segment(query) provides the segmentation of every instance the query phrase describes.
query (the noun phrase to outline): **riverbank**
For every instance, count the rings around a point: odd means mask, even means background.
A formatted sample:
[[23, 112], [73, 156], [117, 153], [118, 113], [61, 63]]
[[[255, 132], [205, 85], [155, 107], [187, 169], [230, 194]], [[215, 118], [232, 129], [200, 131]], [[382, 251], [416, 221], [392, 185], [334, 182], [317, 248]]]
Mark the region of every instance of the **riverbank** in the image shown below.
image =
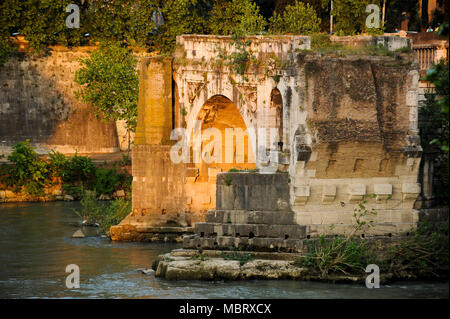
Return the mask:
[[[305, 256], [301, 254], [240, 251], [236, 252], [222, 251], [204, 251], [177, 249], [169, 253], [159, 255], [152, 265], [156, 277], [160, 277], [169, 280], [196, 280], [209, 281], [232, 280], [289, 280], [316, 281], [332, 283], [353, 283], [364, 284], [368, 274], [361, 273], [357, 274], [342, 274], [332, 273], [324, 276], [316, 272], [312, 272], [308, 267], [302, 267], [299, 263], [299, 259]], [[432, 277], [426, 277], [396, 276], [393, 272], [380, 273], [380, 284], [389, 284], [398, 281], [407, 281], [432, 280], [438, 282], [448, 281], [448, 274]]]
[[37, 202], [60, 201], [70, 201], [81, 199], [86, 191], [95, 192], [100, 200], [107, 200], [131, 197], [131, 161], [126, 153], [110, 154], [96, 154], [84, 155], [74, 154], [67, 156], [61, 153], [53, 151], [47, 154], [38, 154], [28, 140], [15, 144], [12, 151], [7, 157], [0, 155], [0, 202]]

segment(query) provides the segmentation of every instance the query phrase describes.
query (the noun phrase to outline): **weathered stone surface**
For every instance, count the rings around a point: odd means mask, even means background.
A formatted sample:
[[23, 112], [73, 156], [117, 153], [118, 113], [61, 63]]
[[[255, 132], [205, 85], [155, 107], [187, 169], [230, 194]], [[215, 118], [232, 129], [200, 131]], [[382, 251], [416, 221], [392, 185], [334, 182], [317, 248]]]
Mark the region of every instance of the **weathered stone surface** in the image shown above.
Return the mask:
[[81, 231], [83, 230], [78, 230], [71, 236], [74, 238], [84, 238], [85, 236], [83, 232]]
[[99, 119], [89, 110], [89, 106], [75, 97], [75, 93], [80, 87], [74, 80], [76, 70], [80, 68], [80, 59], [89, 56], [89, 51], [97, 49], [93, 47], [82, 47], [69, 49], [56, 45], [48, 56], [37, 58], [32, 54], [16, 53], [5, 63], [0, 74], [0, 147], [0, 152], [9, 152], [15, 143], [29, 139], [39, 153], [46, 153], [53, 148], [62, 152], [73, 153], [77, 150], [80, 153], [99, 152], [115, 152], [119, 151], [118, 139], [114, 123], [106, 124]]
[[[417, 109], [416, 96], [418, 73], [413, 54], [408, 53], [386, 56], [320, 54], [310, 51], [310, 38], [294, 36], [270, 37], [252, 37], [252, 49], [261, 63], [249, 67], [245, 75], [247, 81], [235, 74], [216, 57], [219, 48], [228, 54], [233, 52], [230, 37], [186, 35], [178, 37], [174, 59], [153, 58], [142, 64], [137, 142], [133, 150], [133, 211], [123, 224], [165, 226], [171, 223], [180, 226], [191, 226], [206, 219], [207, 224], [199, 225], [199, 236], [203, 233], [204, 238], [191, 240], [210, 247], [253, 240], [270, 247], [283, 246], [293, 249], [288, 242], [314, 236], [347, 233], [352, 226], [353, 211], [358, 202], [365, 201], [368, 209], [376, 209], [379, 213], [371, 235], [405, 231], [408, 227], [413, 229], [416, 218], [413, 205], [418, 193], [403, 191], [403, 185], [417, 181], [421, 150], [417, 127]], [[221, 151], [231, 150], [231, 167], [220, 161], [207, 162], [201, 159], [206, 141], [197, 146], [192, 139], [185, 142], [189, 149], [189, 163], [174, 164], [170, 159], [169, 146], [166, 138], [172, 127], [184, 127], [190, 133], [198, 129], [202, 134], [206, 128], [217, 128], [221, 133], [226, 127], [252, 131], [245, 143], [236, 139], [236, 147], [223, 145]], [[248, 158], [266, 156], [270, 159], [263, 168], [273, 167], [287, 173], [263, 174], [252, 172], [225, 172], [243, 158]], [[370, 37], [332, 38], [356, 46], [378, 43], [390, 49], [410, 46], [410, 41], [391, 37]], [[256, 224], [303, 226], [282, 235], [281, 229], [290, 229], [276, 226], [276, 236], [272, 239], [274, 229]], [[278, 141], [269, 141], [259, 130], [275, 128], [279, 134]], [[245, 144], [251, 145], [243, 157], [236, 150]], [[213, 148], [209, 154], [212, 158], [220, 151]], [[384, 187], [379, 185], [392, 185], [391, 195]], [[207, 211], [214, 208], [218, 211], [213, 215]]]
[[16, 194], [13, 194], [15, 193], [9, 190], [0, 190], [0, 199], [7, 199], [16, 197]]
[[70, 195], [66, 194], [66, 196], [65, 194], [63, 198], [64, 200], [65, 201], [73, 201], [74, 199], [74, 197]]
[[248, 262], [241, 266], [238, 260], [225, 260], [222, 258], [206, 258], [206, 260], [202, 260], [179, 257], [179, 260], [172, 260], [169, 255], [165, 260], [161, 260], [157, 265], [156, 276], [165, 278], [169, 280], [225, 280], [248, 279], [299, 279], [303, 274], [303, 269], [295, 266], [293, 261], [277, 260], [253, 260]]
[[118, 190], [114, 193], [114, 197], [121, 198], [125, 197], [125, 191], [123, 190]]
[[216, 207], [220, 210], [246, 210], [250, 211], [259, 210], [289, 210], [289, 203], [290, 199], [289, 194], [288, 174], [284, 173], [269, 174], [247, 173], [219, 173], [217, 176], [216, 201]]
[[110, 227], [110, 236], [112, 240], [117, 241], [123, 241], [127, 242], [131, 241], [150, 242], [183, 242], [183, 235], [187, 235], [192, 233], [193, 229], [189, 227], [163, 227], [153, 226], [137, 225], [121, 223], [121, 224], [114, 226]]

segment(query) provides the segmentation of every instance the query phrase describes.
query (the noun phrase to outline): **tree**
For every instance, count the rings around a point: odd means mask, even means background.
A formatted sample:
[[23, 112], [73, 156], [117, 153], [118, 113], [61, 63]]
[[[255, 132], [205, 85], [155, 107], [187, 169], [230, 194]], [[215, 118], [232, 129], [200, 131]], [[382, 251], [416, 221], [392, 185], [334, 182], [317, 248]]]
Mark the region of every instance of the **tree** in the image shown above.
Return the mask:
[[[328, 32], [329, 28], [330, 6], [330, 0], [304, 0], [302, 1], [305, 5], [308, 4], [315, 10], [317, 17], [319, 17], [321, 21], [320, 26], [321, 31]], [[273, 12], [279, 13], [283, 12], [286, 6], [295, 4], [296, 0], [274, 0], [275, 4]]]
[[261, 14], [258, 6], [252, 0], [218, 0], [213, 7], [209, 21], [210, 30], [212, 34], [227, 35], [231, 35], [236, 33], [243, 34], [255, 34], [263, 32], [268, 23]]
[[387, 32], [393, 32], [396, 28], [400, 29], [402, 16], [402, 13], [406, 12], [409, 17], [409, 29], [411, 30], [416, 29], [418, 32], [420, 29], [419, 4], [419, 2], [415, 0], [386, 0], [386, 11], [385, 28]]
[[21, 15], [21, 4], [20, 0], [4, 0], [0, 5], [0, 40], [6, 40], [13, 33], [18, 31], [20, 27]]
[[320, 31], [320, 27], [321, 19], [317, 17], [315, 10], [308, 4], [297, 1], [292, 5], [286, 6], [283, 12], [279, 14], [275, 12], [270, 21], [269, 32], [275, 34], [291, 33], [296, 34], [308, 34]]
[[143, 46], [149, 41], [155, 28], [155, 24], [152, 18], [154, 12], [158, 10], [157, 3], [153, 0], [90, 0], [88, 9], [85, 13], [85, 22], [89, 25], [88, 30], [92, 39], [103, 41], [125, 41], [130, 44], [134, 45]]
[[164, 24], [159, 27], [156, 33], [153, 37], [153, 43], [156, 49], [163, 53], [171, 53], [175, 49], [176, 35], [189, 34], [205, 34], [207, 29], [207, 17], [212, 5], [211, 1], [207, 0], [171, 0], [167, 1], [161, 1], [161, 9], [160, 9], [164, 19]]
[[80, 29], [75, 28], [69, 29], [66, 25], [65, 21], [68, 14], [65, 10], [66, 6], [73, 3], [78, 5], [82, 14], [87, 8], [87, 4], [82, 4], [80, 0], [76, 1], [70, 0], [52, 1], [54, 0], [26, 0], [20, 2], [20, 21], [15, 21], [18, 25], [20, 33], [25, 36], [26, 40], [30, 42], [30, 46], [40, 52], [46, 48], [50, 44], [55, 44], [59, 43], [68, 46], [79, 45], [87, 41], [83, 34], [87, 32], [82, 22]]
[[93, 108], [94, 112], [97, 117], [101, 116], [105, 122], [120, 120], [125, 120], [128, 133], [129, 141], [128, 150], [130, 150], [130, 132], [135, 130], [137, 122], [137, 112], [139, 81], [136, 69], [137, 59], [128, 48], [116, 43], [103, 43], [100, 48], [92, 53], [90, 57], [86, 58], [80, 60], [83, 65], [75, 74], [75, 82], [83, 86], [78, 95], [85, 103], [89, 103]]
[[373, 4], [380, 5], [379, 0], [333, 0], [333, 9], [332, 13], [336, 19], [335, 30], [338, 35], [354, 35], [365, 31], [366, 29], [365, 22], [367, 17], [366, 8], [368, 4]]
[[[93, 0], [89, 1], [75, 0], [6, 0], [0, 6], [0, 37], [10, 36], [12, 32], [20, 32], [30, 42], [30, 46], [40, 52], [51, 44], [61, 44], [67, 46], [73, 46], [87, 44], [90, 39], [97, 41], [108, 40], [123, 41], [141, 46], [145, 45], [152, 35], [155, 25], [151, 18], [157, 7], [154, 0]], [[70, 4], [76, 4], [80, 10], [80, 28], [67, 28], [66, 23], [67, 14], [66, 7]]]

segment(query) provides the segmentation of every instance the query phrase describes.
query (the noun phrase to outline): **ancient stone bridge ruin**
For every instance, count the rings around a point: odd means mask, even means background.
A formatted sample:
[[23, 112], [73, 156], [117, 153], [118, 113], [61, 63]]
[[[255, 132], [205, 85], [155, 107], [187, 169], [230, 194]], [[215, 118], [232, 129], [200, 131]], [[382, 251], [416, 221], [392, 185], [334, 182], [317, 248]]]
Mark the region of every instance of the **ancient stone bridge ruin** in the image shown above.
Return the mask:
[[[418, 67], [411, 52], [379, 55], [319, 53], [311, 50], [310, 38], [306, 36], [249, 36], [248, 62], [242, 72], [237, 71], [239, 58], [245, 55], [228, 36], [183, 35], [177, 38], [177, 49], [174, 57], [152, 57], [142, 61], [140, 73], [140, 92], [138, 123], [132, 155], [133, 169], [133, 211], [120, 225], [110, 228], [113, 240], [147, 240], [167, 239], [184, 232], [192, 232], [195, 224], [195, 236], [185, 237], [185, 247], [205, 247], [226, 246], [240, 241], [266, 247], [312, 237], [347, 233], [354, 222], [354, 207], [365, 199], [368, 209], [374, 208], [378, 215], [370, 217], [376, 225], [363, 235], [399, 235], [410, 231], [419, 219], [413, 205], [421, 189], [417, 182], [421, 151], [418, 133]], [[390, 51], [411, 45], [406, 38], [384, 37], [343, 37], [338, 40], [358, 47], [370, 43], [387, 46]], [[196, 143], [194, 135], [213, 127], [222, 140], [228, 128], [252, 132], [228, 145], [224, 140], [211, 149], [204, 149], [211, 136]], [[173, 162], [170, 152], [176, 142], [189, 149], [187, 162]], [[222, 153], [232, 154], [232, 159], [209, 162], [194, 159], [201, 151], [213, 156]], [[180, 137], [170, 133], [177, 128], [184, 128], [188, 133], [180, 143]], [[279, 134], [274, 142], [269, 139], [264, 129], [273, 129]], [[275, 165], [275, 173], [262, 174], [265, 167]], [[270, 157], [270, 164], [258, 165], [260, 157]]]

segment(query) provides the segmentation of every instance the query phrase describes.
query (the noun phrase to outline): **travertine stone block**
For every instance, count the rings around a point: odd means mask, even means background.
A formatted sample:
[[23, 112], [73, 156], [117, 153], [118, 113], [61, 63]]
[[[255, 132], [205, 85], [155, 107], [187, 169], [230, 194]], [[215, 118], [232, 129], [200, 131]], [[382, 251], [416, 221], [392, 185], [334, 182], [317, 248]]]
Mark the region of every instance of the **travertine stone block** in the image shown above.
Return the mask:
[[350, 184], [348, 187], [349, 201], [352, 202], [357, 202], [363, 200], [364, 196], [365, 194], [366, 196], [366, 185], [364, 184]]
[[333, 202], [335, 200], [336, 194], [336, 185], [323, 185], [322, 190], [322, 201], [324, 204], [328, 204]]
[[295, 188], [295, 205], [305, 205], [310, 195], [310, 186], [299, 186]]
[[415, 200], [420, 193], [421, 191], [421, 185], [418, 183], [403, 183], [402, 186], [403, 199], [404, 201], [409, 200]]
[[393, 192], [393, 189], [392, 184], [374, 184], [374, 192], [376, 195], [376, 199], [378, 202], [385, 201], [392, 196]]

